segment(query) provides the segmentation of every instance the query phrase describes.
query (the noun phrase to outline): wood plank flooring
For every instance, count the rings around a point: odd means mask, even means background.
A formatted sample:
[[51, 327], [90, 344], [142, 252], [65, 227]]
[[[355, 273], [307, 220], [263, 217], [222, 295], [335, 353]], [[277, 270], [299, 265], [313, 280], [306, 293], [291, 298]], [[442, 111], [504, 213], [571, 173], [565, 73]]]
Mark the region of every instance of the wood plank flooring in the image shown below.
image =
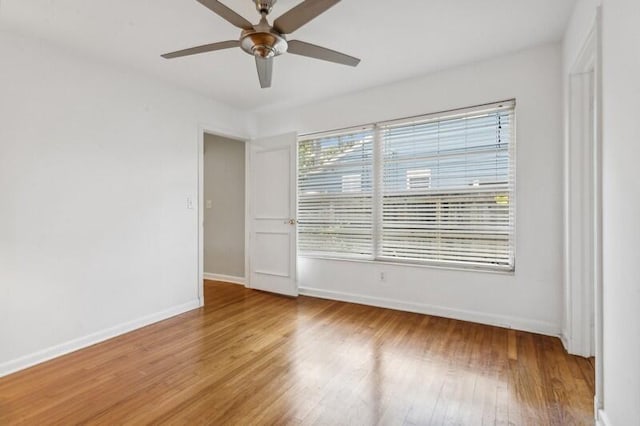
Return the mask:
[[26, 424], [217, 424], [420, 425], [593, 425], [594, 366], [586, 359], [567, 355], [558, 339], [534, 334], [422, 315], [304, 297], [290, 299], [223, 283], [206, 282], [206, 306], [4, 378], [0, 379], [0, 425]]

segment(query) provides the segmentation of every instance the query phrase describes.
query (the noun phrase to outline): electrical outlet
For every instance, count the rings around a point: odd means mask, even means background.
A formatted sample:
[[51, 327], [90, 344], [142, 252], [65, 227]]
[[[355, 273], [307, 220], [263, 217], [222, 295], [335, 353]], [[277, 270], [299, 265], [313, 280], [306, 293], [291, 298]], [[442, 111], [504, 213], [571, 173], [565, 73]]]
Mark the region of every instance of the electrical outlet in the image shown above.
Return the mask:
[[187, 200], [186, 205], [187, 209], [192, 209], [194, 208], [193, 201], [191, 197], [188, 197]]
[[385, 282], [387, 277], [386, 276], [386, 272], [382, 271], [379, 274], [379, 281], [384, 282]]
[[206, 200], [206, 207], [207, 209], [211, 209], [212, 207], [212, 200]]

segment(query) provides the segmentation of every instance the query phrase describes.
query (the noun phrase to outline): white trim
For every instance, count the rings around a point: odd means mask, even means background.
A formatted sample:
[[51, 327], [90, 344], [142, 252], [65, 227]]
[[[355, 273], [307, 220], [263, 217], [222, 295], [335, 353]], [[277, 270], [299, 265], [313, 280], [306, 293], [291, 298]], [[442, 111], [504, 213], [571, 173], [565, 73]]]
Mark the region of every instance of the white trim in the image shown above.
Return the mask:
[[198, 131], [197, 156], [197, 221], [196, 225], [197, 233], [197, 276], [197, 293], [200, 306], [204, 306], [204, 286], [203, 282], [204, 266], [204, 135], [206, 130], [200, 125]]
[[594, 167], [595, 192], [594, 201], [595, 206], [594, 225], [594, 251], [596, 259], [593, 266], [593, 274], [595, 278], [594, 301], [595, 385], [595, 394], [598, 405], [598, 410], [603, 409], [605, 400], [604, 389], [603, 305], [603, 276], [602, 272], [603, 266], [602, 239], [603, 234], [602, 215], [603, 208], [602, 199], [602, 147], [603, 143], [602, 126], [603, 109], [602, 102], [602, 6], [599, 0], [596, 10], [595, 37], [595, 81], [594, 106], [595, 110], [594, 125], [595, 144]]
[[600, 283], [601, 260], [600, 247], [601, 230], [599, 225], [601, 208], [600, 185], [601, 178], [599, 121], [601, 112], [599, 106], [599, 33], [597, 16], [567, 77], [568, 88], [567, 111], [567, 128], [565, 148], [565, 212], [564, 216], [565, 234], [565, 326], [566, 341], [562, 341], [569, 353], [584, 356], [598, 355], [598, 302], [601, 298]]
[[415, 303], [349, 293], [330, 291], [315, 288], [299, 287], [300, 295], [385, 308], [435, 316], [513, 329], [556, 337], [560, 335], [559, 329], [555, 324], [534, 320], [508, 316], [483, 313], [482, 312], [456, 309], [440, 306]]
[[226, 282], [245, 286], [247, 281], [245, 277], [241, 277], [219, 274], [204, 272], [202, 277], [206, 280], [209, 280]]
[[252, 188], [251, 183], [251, 150], [250, 139], [245, 144], [245, 270], [245, 281], [244, 285], [249, 288], [251, 287], [250, 274], [251, 267], [250, 258], [251, 241], [250, 239], [252, 228], [251, 229], [252, 224], [250, 214], [252, 206], [251, 203], [251, 192]]
[[58, 357], [87, 347], [146, 326], [151, 324], [156, 323], [192, 310], [199, 308], [200, 304], [199, 300], [192, 300], [192, 301], [176, 306], [130, 321], [66, 342], [0, 364], [0, 377], [2, 377]]
[[570, 345], [568, 337], [566, 335], [566, 330], [563, 330], [558, 337], [559, 337], [566, 352], [567, 351], [568, 353], [569, 343]]
[[352, 257], [342, 257], [320, 254], [316, 255], [312, 254], [298, 254], [299, 258], [315, 259], [335, 261], [346, 262], [365, 263], [384, 266], [388, 265], [424, 269], [437, 269], [449, 271], [480, 273], [514, 276], [516, 270], [500, 269], [489, 269], [485, 267], [460, 266], [452, 265], [447, 265], [440, 263], [403, 262], [383, 259], [376, 259]]
[[612, 424], [608, 416], [604, 410], [601, 409], [597, 411], [596, 420], [596, 425], [599, 426], [612, 426]]
[[567, 167], [566, 171], [568, 186], [565, 225], [567, 265], [565, 271], [567, 286], [567, 325], [568, 349], [570, 353], [587, 357], [593, 355], [592, 350], [593, 335], [591, 325], [595, 285], [592, 270], [595, 259], [594, 254], [594, 244], [595, 234], [592, 227], [595, 211], [593, 202], [594, 192], [593, 178], [595, 171], [593, 167], [593, 159], [595, 148], [592, 111], [594, 88], [593, 71], [586, 71], [569, 75], [569, 131]]
[[587, 35], [579, 52], [570, 70], [570, 75], [582, 73], [595, 67], [596, 55], [596, 26], [594, 21], [591, 29]]

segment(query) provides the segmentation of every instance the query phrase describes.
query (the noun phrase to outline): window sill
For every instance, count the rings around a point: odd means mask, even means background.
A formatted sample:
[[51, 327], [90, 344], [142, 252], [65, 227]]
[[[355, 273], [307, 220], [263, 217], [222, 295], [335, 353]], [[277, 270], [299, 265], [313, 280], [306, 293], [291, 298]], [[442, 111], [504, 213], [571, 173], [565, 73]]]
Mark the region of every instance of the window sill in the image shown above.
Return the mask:
[[347, 258], [327, 256], [317, 255], [303, 255], [297, 254], [297, 258], [303, 258], [324, 260], [377, 265], [388, 265], [396, 267], [406, 267], [424, 269], [432, 269], [463, 272], [482, 273], [500, 275], [515, 276], [515, 269], [494, 269], [479, 267], [464, 267], [439, 264], [416, 263], [408, 262], [397, 262], [381, 259], [374, 260], [370, 259], [354, 258]]

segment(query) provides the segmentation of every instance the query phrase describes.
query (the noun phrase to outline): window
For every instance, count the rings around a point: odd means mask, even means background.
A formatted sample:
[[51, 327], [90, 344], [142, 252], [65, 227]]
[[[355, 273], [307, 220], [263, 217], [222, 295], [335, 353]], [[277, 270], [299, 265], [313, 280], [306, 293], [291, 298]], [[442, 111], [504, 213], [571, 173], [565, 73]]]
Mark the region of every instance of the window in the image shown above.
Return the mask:
[[381, 123], [354, 131], [301, 139], [299, 155], [299, 250], [301, 255], [362, 258], [377, 260], [510, 270], [514, 268], [514, 193], [515, 177], [514, 102], [510, 101], [461, 110]]
[[300, 254], [315, 255], [324, 255], [354, 258], [373, 258], [373, 147], [374, 136], [373, 127], [332, 135], [326, 135], [299, 141], [298, 183], [298, 246]]

